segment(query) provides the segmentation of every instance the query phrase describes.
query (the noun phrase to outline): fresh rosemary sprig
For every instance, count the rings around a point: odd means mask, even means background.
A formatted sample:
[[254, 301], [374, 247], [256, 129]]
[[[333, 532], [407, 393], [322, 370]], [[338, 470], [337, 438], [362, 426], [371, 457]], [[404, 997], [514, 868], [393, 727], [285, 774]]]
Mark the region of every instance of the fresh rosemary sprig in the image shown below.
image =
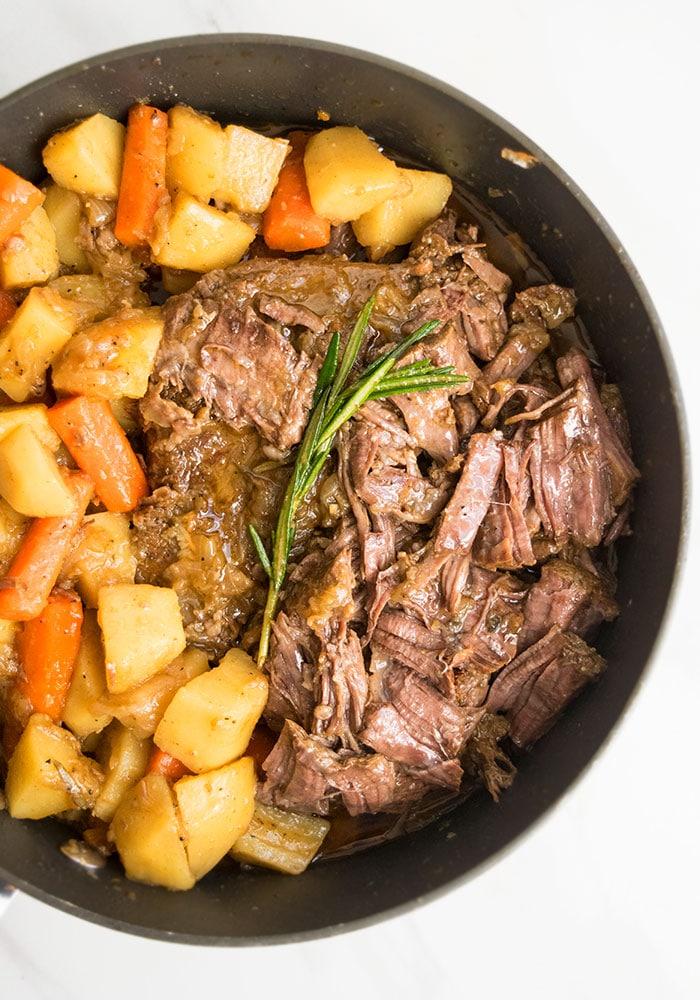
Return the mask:
[[262, 665], [268, 655], [272, 624], [276, 615], [279, 598], [287, 573], [288, 561], [294, 539], [296, 514], [330, 454], [337, 432], [367, 401], [439, 388], [451, 389], [470, 381], [469, 377], [456, 374], [452, 366], [437, 368], [428, 360], [420, 360], [396, 369], [397, 362], [439, 325], [439, 321], [428, 322], [387, 351], [364, 369], [360, 375], [348, 384], [366, 332], [375, 300], [372, 295], [361, 311], [341, 356], [339, 350], [340, 338], [337, 332], [333, 334], [318, 377], [311, 415], [298, 448], [291, 476], [285, 492], [268, 553], [259, 534], [253, 525], [249, 525], [250, 535], [261, 563], [269, 579], [268, 591], [257, 657], [258, 665]]

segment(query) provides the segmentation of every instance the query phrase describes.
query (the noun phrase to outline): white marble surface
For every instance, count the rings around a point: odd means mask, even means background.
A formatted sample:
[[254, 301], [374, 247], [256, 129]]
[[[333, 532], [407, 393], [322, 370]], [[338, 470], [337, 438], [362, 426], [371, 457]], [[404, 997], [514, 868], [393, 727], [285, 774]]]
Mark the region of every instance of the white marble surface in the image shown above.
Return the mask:
[[[327, 989], [337, 999], [399, 995], [406, 998], [493, 995], [543, 1000], [688, 998], [700, 996], [696, 899], [700, 889], [697, 755], [698, 681], [697, 589], [692, 583], [700, 547], [696, 530], [674, 611], [638, 697], [603, 754], [570, 794], [520, 847], [478, 879], [411, 914], [327, 940], [265, 949], [214, 950], [140, 940], [79, 921], [24, 896], [15, 898], [0, 921], [0, 996], [5, 1000], [167, 997], [215, 994], [302, 997]], [[179, 0], [99, 4], [91, 0], [28, 0], [4, 5], [0, 94], [67, 63], [133, 42], [191, 33], [241, 31], [316, 37], [364, 48], [415, 66], [462, 89], [507, 118], [558, 161], [602, 212], [633, 259], [658, 309], [680, 372], [695, 459], [699, 448], [697, 276], [700, 271], [697, 138], [699, 91], [697, 41], [688, 0], [616, 0], [563, 3], [559, 0], [405, 3], [353, 0], [353, 4]]]

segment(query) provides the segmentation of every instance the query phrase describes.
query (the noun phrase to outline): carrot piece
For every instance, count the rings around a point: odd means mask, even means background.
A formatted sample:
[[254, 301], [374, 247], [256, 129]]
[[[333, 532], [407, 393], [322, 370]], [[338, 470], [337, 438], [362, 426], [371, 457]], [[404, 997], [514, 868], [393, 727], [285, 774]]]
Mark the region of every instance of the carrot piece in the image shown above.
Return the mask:
[[14, 315], [17, 309], [17, 305], [14, 299], [9, 293], [4, 290], [0, 289], [0, 330], [4, 328]]
[[289, 134], [290, 150], [282, 167], [269, 204], [263, 215], [262, 232], [265, 243], [270, 249], [291, 252], [303, 251], [325, 246], [330, 240], [330, 221], [317, 215], [311, 206], [304, 168], [304, 152], [309, 133], [296, 131]]
[[57, 580], [66, 556], [94, 492], [94, 485], [90, 477], [81, 472], [67, 472], [67, 480], [75, 494], [76, 506], [71, 513], [63, 517], [36, 518], [32, 522], [6, 574], [0, 578], [0, 618], [17, 621], [25, 621], [37, 617], [45, 606]]
[[24, 676], [18, 683], [31, 704], [34, 711], [46, 714], [56, 722], [61, 720], [80, 644], [83, 615], [82, 601], [74, 591], [53, 590], [42, 612], [35, 618], [25, 622], [17, 638], [17, 649]]
[[118, 198], [114, 232], [118, 240], [128, 248], [147, 245], [153, 227], [154, 217], [158, 208], [167, 194], [165, 179], [168, 120], [167, 114], [154, 107], [143, 104], [136, 104], [131, 108], [128, 117], [121, 179]]
[[185, 765], [182, 761], [158, 747], [154, 747], [147, 766], [147, 773], [158, 773], [163, 775], [171, 781], [175, 781], [186, 775], [192, 774], [191, 770]]
[[45, 195], [40, 189], [0, 163], [0, 245], [4, 244], [9, 238], [15, 234], [38, 206], [44, 201]]
[[106, 399], [79, 395], [59, 400], [47, 412], [50, 424], [61, 438], [78, 466], [91, 477], [95, 485], [95, 492], [102, 503], [110, 512], [126, 512], [132, 510], [141, 498], [149, 492], [146, 476], [130, 443]]

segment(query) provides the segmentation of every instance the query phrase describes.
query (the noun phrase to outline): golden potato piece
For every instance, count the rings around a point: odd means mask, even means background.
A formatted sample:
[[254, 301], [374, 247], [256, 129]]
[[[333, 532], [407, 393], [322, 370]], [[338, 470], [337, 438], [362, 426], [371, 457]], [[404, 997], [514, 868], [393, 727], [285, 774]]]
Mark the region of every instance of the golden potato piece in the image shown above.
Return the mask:
[[387, 199], [363, 215], [352, 224], [357, 239], [364, 246], [372, 248], [370, 256], [376, 259], [395, 247], [410, 243], [424, 226], [436, 218], [444, 207], [452, 191], [452, 182], [447, 175], [435, 172], [400, 168], [400, 172], [410, 185], [409, 189], [404, 193]]
[[42, 153], [44, 165], [49, 174], [56, 183], [67, 190], [83, 193], [96, 198], [117, 199], [119, 191], [125, 135], [125, 128], [123, 124], [101, 113], [97, 113], [64, 130], [55, 133], [47, 142]]
[[168, 111], [168, 136], [166, 166], [166, 182], [170, 191], [174, 194], [182, 190], [206, 203], [221, 184], [224, 168], [224, 133], [220, 125], [209, 117], [185, 105], [177, 105]]
[[74, 509], [75, 498], [53, 453], [38, 437], [28, 423], [20, 423], [0, 439], [0, 493], [11, 506], [20, 513], [30, 517], [64, 517]]
[[163, 321], [160, 306], [141, 309], [127, 308], [97, 323], [87, 326], [74, 336], [57, 357], [53, 366], [53, 385], [58, 393], [66, 395], [95, 395], [112, 400], [124, 397], [139, 399], [145, 394], [150, 374], [162, 335]]
[[100, 630], [94, 610], [86, 609], [83, 620], [79, 650], [62, 716], [63, 723], [81, 740], [93, 734], [101, 732], [111, 722], [112, 716], [109, 711], [105, 711], [102, 701], [106, 693], [104, 657]]
[[75, 808], [76, 802], [61, 771], [81, 785], [81, 795], [97, 798], [103, 778], [101, 770], [95, 762], [83, 756], [79, 743], [75, 736], [43, 714], [35, 713], [30, 718], [9, 762], [5, 791], [10, 816], [21, 819], [39, 819]]
[[163, 211], [157, 215], [151, 246], [154, 259], [160, 265], [175, 269], [203, 272], [232, 265], [240, 260], [255, 237], [255, 230], [235, 213], [222, 211], [201, 201], [184, 191], [180, 191], [174, 198], [169, 210]]
[[148, 774], [125, 795], [116, 812], [109, 829], [109, 834], [117, 849], [127, 876], [134, 880], [175, 890], [187, 890], [196, 883], [188, 862], [172, 790], [166, 778], [159, 774]]
[[94, 815], [108, 823], [113, 818], [121, 801], [146, 773], [151, 750], [151, 741], [114, 721], [102, 736], [97, 752], [105, 773], [105, 780], [93, 809]]
[[381, 152], [377, 145], [359, 128], [352, 126], [336, 126], [317, 133], [310, 137], [305, 148], [304, 167], [311, 203], [316, 213], [336, 224], [357, 219], [387, 198], [394, 196], [407, 189], [407, 183], [395, 163]]
[[101, 511], [85, 517], [72, 549], [63, 565], [60, 581], [75, 587], [87, 608], [96, 608], [100, 589], [111, 584], [122, 583], [135, 583], [136, 559], [132, 549], [130, 519], [127, 514]]
[[55, 231], [44, 205], [37, 207], [15, 235], [10, 238], [0, 250], [0, 284], [7, 290], [26, 288], [46, 282], [58, 274], [60, 264]]
[[147, 680], [157, 673], [184, 650], [186, 641], [177, 595], [171, 588], [142, 584], [124, 584], [106, 585], [99, 590], [97, 614], [103, 637], [107, 686], [109, 693], [121, 693]]
[[268, 682], [265, 676], [246, 653], [238, 649], [229, 651], [217, 666], [190, 681], [176, 692], [157, 728], [154, 737], [156, 745], [180, 760], [192, 771], [199, 773], [215, 769], [235, 759], [244, 753], [267, 700]]
[[198, 880], [213, 868], [228, 852], [237, 839], [246, 831], [253, 814], [256, 777], [254, 762], [251, 757], [244, 757], [217, 769], [179, 779], [173, 787], [185, 836], [187, 856], [194, 878]]
[[83, 213], [81, 196], [74, 191], [70, 191], [56, 184], [48, 184], [43, 206], [54, 230], [57, 254], [61, 264], [83, 271], [89, 270], [89, 264], [86, 256], [78, 241]]
[[281, 168], [290, 148], [286, 139], [268, 137], [239, 125], [228, 125], [224, 131], [224, 162], [220, 186], [214, 194], [215, 198], [232, 205], [238, 212], [261, 213], [267, 208]]
[[55, 290], [45, 287], [32, 287], [15, 314], [0, 334], [0, 389], [16, 402], [24, 402], [31, 396], [40, 396], [46, 388], [46, 373], [58, 354], [71, 338], [77, 326], [76, 316], [69, 306]]

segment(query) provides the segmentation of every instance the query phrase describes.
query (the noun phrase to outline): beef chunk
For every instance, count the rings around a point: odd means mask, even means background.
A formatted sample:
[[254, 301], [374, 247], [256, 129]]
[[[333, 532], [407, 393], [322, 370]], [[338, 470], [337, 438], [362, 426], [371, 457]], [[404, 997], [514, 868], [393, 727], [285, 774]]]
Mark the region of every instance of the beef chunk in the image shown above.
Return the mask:
[[490, 504], [503, 461], [500, 438], [495, 434], [476, 434], [471, 437], [463, 469], [458, 483], [438, 523], [434, 542], [436, 552], [457, 551], [463, 554], [469, 553], [478, 530]]
[[518, 747], [529, 747], [548, 731], [564, 709], [585, 685], [600, 674], [604, 667], [604, 660], [578, 636], [554, 626], [544, 637], [524, 651], [496, 676], [490, 690], [486, 705], [488, 711], [504, 713], [509, 722], [509, 737]]
[[574, 632], [585, 639], [591, 639], [601, 622], [614, 620], [620, 610], [614, 598], [609, 580], [563, 558], [552, 558], [543, 565], [539, 580], [529, 587], [523, 605], [523, 621], [518, 636], [518, 650], [522, 651], [542, 638], [554, 626]]

